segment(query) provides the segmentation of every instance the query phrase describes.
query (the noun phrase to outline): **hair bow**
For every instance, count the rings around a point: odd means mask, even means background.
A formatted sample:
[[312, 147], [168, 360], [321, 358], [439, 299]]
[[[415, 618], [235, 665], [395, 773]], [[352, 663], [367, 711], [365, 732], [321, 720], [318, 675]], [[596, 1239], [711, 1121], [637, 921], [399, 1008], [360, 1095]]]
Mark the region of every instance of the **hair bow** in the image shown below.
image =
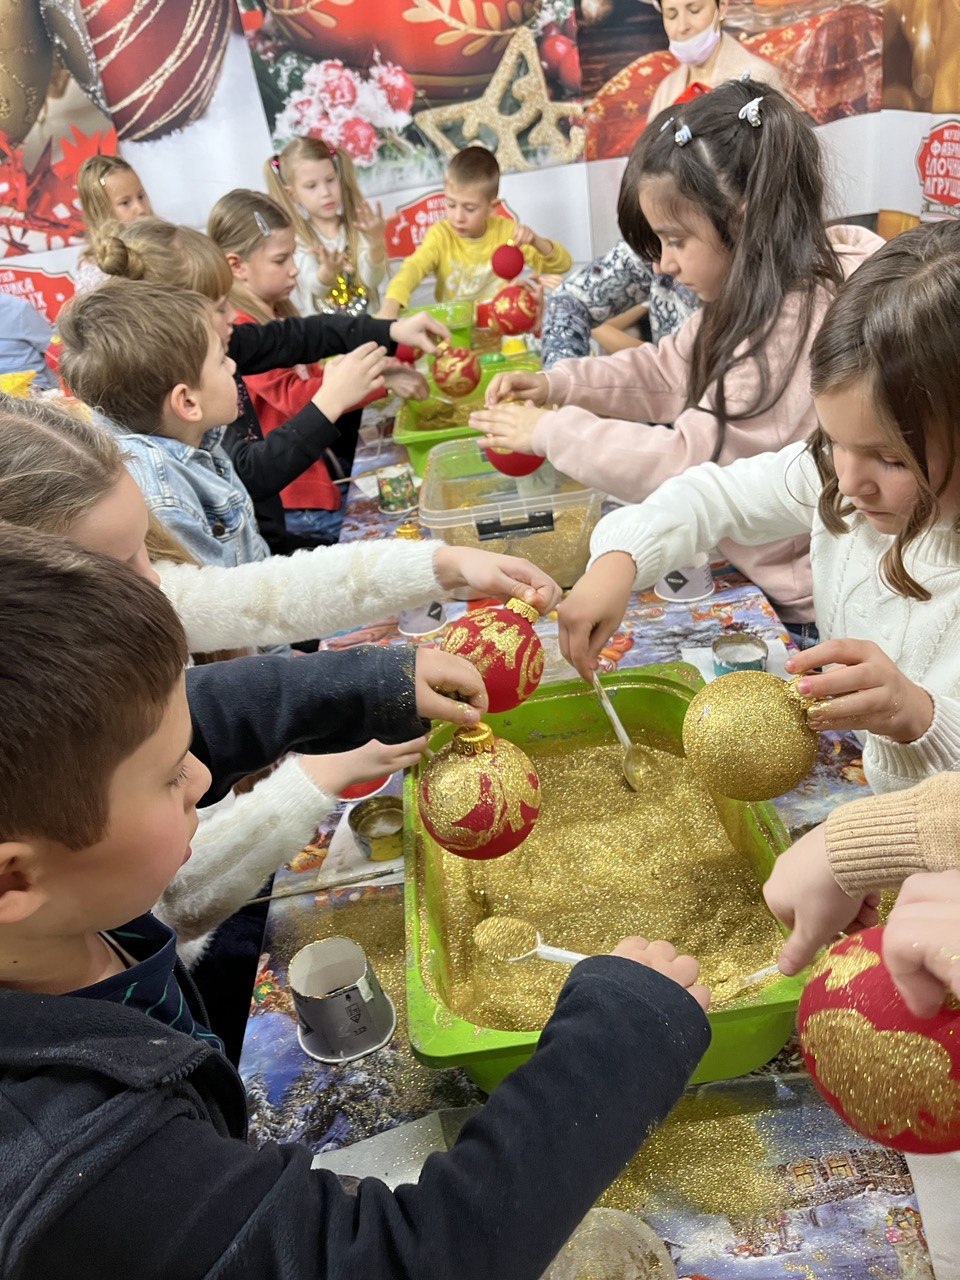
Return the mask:
[[745, 120], [754, 128], [759, 128], [762, 123], [759, 108], [760, 104], [763, 100], [762, 95], [745, 104], [738, 113], [739, 120]]

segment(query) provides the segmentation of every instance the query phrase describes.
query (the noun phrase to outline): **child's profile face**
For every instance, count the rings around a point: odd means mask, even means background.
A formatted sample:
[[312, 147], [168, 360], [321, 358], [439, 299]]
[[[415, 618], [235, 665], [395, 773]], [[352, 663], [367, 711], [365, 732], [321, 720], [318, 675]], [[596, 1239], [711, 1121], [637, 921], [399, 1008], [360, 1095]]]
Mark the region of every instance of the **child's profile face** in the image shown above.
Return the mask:
[[207, 356], [202, 368], [200, 385], [196, 390], [196, 396], [202, 409], [202, 422], [197, 425], [200, 437], [211, 428], [229, 424], [235, 420], [239, 411], [237, 386], [234, 378], [236, 362], [227, 355], [226, 346], [211, 323], [210, 338]]
[[151, 216], [153, 212], [150, 201], [136, 173], [131, 170], [122, 170], [105, 177], [104, 190], [110, 205], [112, 216], [123, 224], [131, 223], [141, 218]]
[[56, 933], [81, 933], [115, 928], [150, 910], [190, 854], [190, 843], [198, 827], [196, 805], [211, 783], [209, 771], [189, 751], [192, 729], [183, 676], [172, 692], [158, 729], [118, 766], [108, 786], [108, 826], [100, 842], [77, 852], [54, 844], [43, 881], [49, 897], [42, 909], [44, 929]]
[[86, 550], [106, 555], [126, 564], [141, 576], [155, 583], [159, 583], [159, 578], [150, 561], [145, 542], [149, 522], [147, 506], [141, 491], [127, 470], [122, 468], [114, 486], [86, 511], [64, 534], [70, 540]]
[[876, 530], [893, 536], [902, 530], [918, 497], [917, 480], [903, 453], [897, 451], [887, 429], [877, 413], [869, 385], [863, 380], [825, 392], [814, 400], [821, 427], [831, 442], [832, 459], [840, 491]]
[[333, 222], [339, 218], [341, 205], [341, 187], [335, 164], [330, 159], [304, 160], [298, 162], [288, 191], [293, 200], [304, 208], [311, 219]]
[[248, 286], [253, 294], [265, 304], [272, 307], [288, 299], [296, 286], [298, 273], [294, 256], [295, 246], [295, 234], [292, 228], [282, 228], [273, 231], [243, 260], [234, 269], [234, 274]]
[[229, 343], [233, 330], [236, 312], [229, 295], [225, 295], [214, 303], [213, 308], [214, 318], [213, 322], [215, 331], [221, 339], [225, 346]]
[[479, 239], [485, 234], [488, 222], [497, 205], [498, 197], [490, 198], [483, 186], [478, 185], [458, 187], [448, 181], [444, 183], [445, 217], [457, 234], [467, 239]]
[[673, 179], [667, 175], [644, 179], [639, 186], [639, 203], [644, 216], [661, 243], [661, 256], [653, 268], [659, 273], [670, 276], [698, 294], [703, 302], [710, 302], [718, 297], [729, 274], [731, 254], [721, 241], [711, 221], [693, 205], [678, 196]]

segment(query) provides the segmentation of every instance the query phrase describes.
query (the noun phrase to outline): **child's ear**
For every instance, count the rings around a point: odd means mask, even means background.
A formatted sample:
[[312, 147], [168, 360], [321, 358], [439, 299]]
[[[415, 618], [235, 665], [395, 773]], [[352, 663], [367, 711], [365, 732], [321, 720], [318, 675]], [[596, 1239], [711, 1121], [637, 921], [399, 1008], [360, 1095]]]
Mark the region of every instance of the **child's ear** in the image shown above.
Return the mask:
[[247, 266], [246, 261], [235, 252], [227, 252], [225, 256], [231, 268], [234, 278], [245, 281], [247, 278]]
[[18, 841], [0, 842], [0, 927], [19, 924], [28, 919], [48, 901], [48, 895], [42, 884], [39, 862], [39, 847], [29, 843]]
[[196, 389], [182, 383], [176, 385], [168, 394], [166, 399], [165, 408], [180, 420], [192, 423], [200, 421], [203, 413]]

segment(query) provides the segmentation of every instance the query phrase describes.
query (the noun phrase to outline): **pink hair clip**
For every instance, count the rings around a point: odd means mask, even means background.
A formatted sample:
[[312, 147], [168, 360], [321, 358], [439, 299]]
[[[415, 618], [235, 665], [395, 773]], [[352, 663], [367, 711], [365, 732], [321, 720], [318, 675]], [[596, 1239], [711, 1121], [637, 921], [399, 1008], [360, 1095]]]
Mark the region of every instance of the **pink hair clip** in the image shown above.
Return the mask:
[[270, 164], [275, 173], [280, 174], [280, 158], [275, 154], [270, 157]]

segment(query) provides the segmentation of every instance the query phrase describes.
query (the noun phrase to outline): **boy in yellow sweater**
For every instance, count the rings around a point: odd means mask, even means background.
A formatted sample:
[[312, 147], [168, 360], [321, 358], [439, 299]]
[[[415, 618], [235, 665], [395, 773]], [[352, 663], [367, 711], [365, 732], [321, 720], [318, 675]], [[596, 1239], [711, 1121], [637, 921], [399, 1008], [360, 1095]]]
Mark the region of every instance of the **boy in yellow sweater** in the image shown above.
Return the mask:
[[496, 247], [509, 241], [520, 248], [528, 266], [536, 273], [563, 274], [573, 265], [568, 249], [537, 234], [530, 228], [494, 212], [499, 200], [500, 169], [495, 156], [484, 147], [472, 146], [459, 151], [450, 161], [444, 179], [446, 217], [429, 228], [420, 247], [407, 259], [389, 285], [379, 317], [396, 319], [421, 281], [432, 273], [436, 278], [435, 297], [438, 302], [462, 298], [480, 299], [492, 296], [503, 285], [489, 263]]

